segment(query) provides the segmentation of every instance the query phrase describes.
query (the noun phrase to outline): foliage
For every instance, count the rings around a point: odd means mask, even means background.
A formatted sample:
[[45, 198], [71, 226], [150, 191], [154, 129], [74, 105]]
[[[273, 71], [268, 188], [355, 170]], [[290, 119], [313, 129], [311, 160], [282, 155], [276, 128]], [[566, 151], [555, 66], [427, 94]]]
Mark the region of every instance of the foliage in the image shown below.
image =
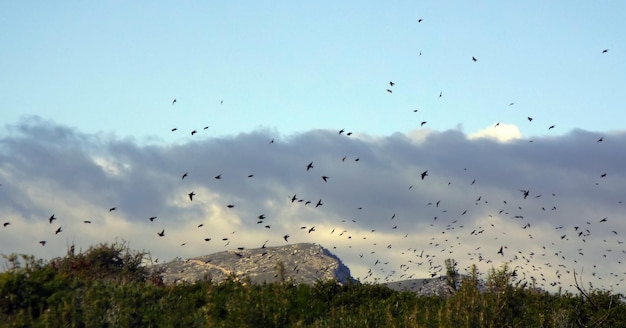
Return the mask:
[[498, 269], [492, 269], [483, 284], [475, 266], [466, 277], [457, 275], [454, 260], [445, 261], [449, 278], [462, 279], [453, 285], [457, 290], [450, 297], [420, 296], [410, 292], [398, 292], [381, 285], [352, 283], [345, 286], [333, 281], [319, 281], [313, 285], [294, 285], [288, 279], [272, 284], [253, 285], [246, 279], [238, 280], [234, 277], [218, 284], [211, 281], [165, 286], [141, 265], [144, 253], [130, 251], [126, 244], [100, 244], [79, 255], [70, 250], [66, 256], [46, 263], [31, 256], [13, 254], [6, 256], [10, 267], [0, 274], [0, 326], [23, 327], [71, 326], [76, 327], [366, 327], [592, 327], [626, 327], [626, 309], [621, 296], [604, 291], [580, 289], [580, 294], [551, 294], [521, 285], [513, 284], [514, 273], [506, 265]]

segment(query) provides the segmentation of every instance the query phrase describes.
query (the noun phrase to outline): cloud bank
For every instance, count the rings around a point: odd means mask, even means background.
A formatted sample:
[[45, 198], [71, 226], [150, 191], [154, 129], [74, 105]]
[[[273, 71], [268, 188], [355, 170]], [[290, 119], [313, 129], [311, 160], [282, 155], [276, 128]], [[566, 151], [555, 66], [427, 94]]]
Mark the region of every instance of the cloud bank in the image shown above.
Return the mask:
[[[564, 135], [524, 139], [515, 126], [504, 124], [470, 135], [454, 130], [439, 132], [422, 129], [385, 136], [340, 133], [336, 130], [314, 130], [282, 137], [266, 129], [225, 137], [211, 137], [203, 130], [181, 144], [145, 144], [108, 134], [88, 134], [35, 117], [5, 127], [0, 143], [0, 223], [11, 223], [0, 228], [1, 253], [25, 253], [47, 258], [63, 255], [70, 244], [83, 249], [98, 243], [129, 240], [131, 248], [145, 250], [162, 261], [196, 256], [238, 247], [249, 248], [280, 245], [298, 242], [316, 242], [336, 253], [361, 281], [390, 281], [444, 274], [444, 259], [454, 257], [462, 271], [473, 263], [483, 272], [506, 263], [517, 270], [518, 278], [551, 289], [558, 287], [572, 290], [573, 271], [582, 272], [586, 284], [624, 292], [622, 261], [626, 258], [624, 210], [626, 193], [626, 154], [620, 151], [626, 143], [626, 132], [598, 133], [576, 129]], [[192, 202], [187, 194], [195, 193]]]

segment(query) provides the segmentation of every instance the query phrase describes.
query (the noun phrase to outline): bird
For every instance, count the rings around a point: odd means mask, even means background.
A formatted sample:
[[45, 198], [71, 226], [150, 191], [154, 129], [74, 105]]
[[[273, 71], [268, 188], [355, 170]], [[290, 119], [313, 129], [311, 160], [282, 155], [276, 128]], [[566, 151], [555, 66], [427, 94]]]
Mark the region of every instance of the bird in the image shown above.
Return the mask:
[[321, 179], [322, 177], [323, 181], [327, 182], [327, 181], [329, 177], [327, 176], [322, 176]]
[[548, 129], [549, 130], [555, 128], [555, 125], [551, 125]]
[[61, 232], [62, 232], [62, 227], [60, 227], [55, 231], [55, 235]]
[[534, 119], [531, 117], [527, 117], [528, 121], [530, 121], [530, 122]]
[[442, 90], [439, 95], [439, 98], [443, 97], [442, 96]]
[[221, 176], [223, 175], [220, 174], [214, 177], [216, 179], [221, 179], [222, 177]]
[[3, 222], [3, 227], [8, 227], [6, 226], [10, 225], [10, 222], [5, 222], [4, 224]]
[[158, 217], [154, 216], [152, 217], [151, 217], [148, 219], [152, 222]]
[[177, 102], [177, 100], [175, 97], [172, 102], [172, 106], [173, 105]]
[[421, 126], [425, 125], [427, 122], [428, 121], [422, 121], [420, 125]]
[[283, 239], [287, 242], [288, 242], [288, 238], [291, 237], [287, 234], [283, 236]]
[[418, 18], [418, 23], [420, 23], [424, 20], [420, 18], [419, 20]]
[[388, 89], [386, 89], [387, 92], [392, 93], [392, 90]]
[[192, 130], [191, 133], [192, 136], [197, 133], [197, 130]]
[[109, 209], [109, 212], [111, 212], [117, 209], [116, 207], [113, 207]]
[[188, 195], [191, 202], [193, 200], [193, 196], [195, 196], [195, 193], [193, 192], [189, 193]]
[[311, 227], [308, 231], [308, 233], [312, 233], [310, 232], [315, 231], [315, 226]]
[[604, 49], [603, 51], [602, 49], [602, 54], [606, 53], [610, 50], [608, 49]]
[[57, 219], [54, 214], [49, 218], [49, 223], [51, 224], [53, 221]]
[[339, 130], [338, 134], [341, 134], [345, 132], [345, 129], [341, 128], [343, 129]]
[[188, 172], [185, 172], [182, 176], [181, 180], [184, 179], [188, 176]]
[[171, 132], [177, 131], [177, 128], [173, 128], [172, 127]]
[[503, 247], [502, 245], [497, 253], [502, 255], [503, 257]]
[[421, 178], [423, 181], [425, 177], [428, 176], [428, 170], [427, 170], [421, 173]]
[[38, 242], [43, 246], [45, 246], [46, 242], [45, 240], [42, 240]]
[[390, 81], [389, 80], [389, 85], [393, 87], [395, 84], [394, 82]]
[[226, 206], [229, 208], [233, 208], [236, 206], [232, 204], [230, 204]]
[[323, 205], [321, 200], [320, 198], [315, 207], [317, 208], [318, 206], [322, 206]]
[[473, 56], [472, 55], [472, 60], [475, 62], [477, 62], [477, 59]]
[[310, 162], [307, 166], [306, 168], [308, 172], [312, 167], [313, 169], [313, 162]]
[[161, 232], [157, 232], [157, 235], [161, 237], [162, 237], [166, 234], [164, 234], [164, 230], [163, 228]]
[[603, 141], [603, 137], [601, 137], [596, 141], [598, 142], [602, 142]]
[[91, 221], [89, 220], [84, 220], [83, 222], [87, 224], [91, 224]]

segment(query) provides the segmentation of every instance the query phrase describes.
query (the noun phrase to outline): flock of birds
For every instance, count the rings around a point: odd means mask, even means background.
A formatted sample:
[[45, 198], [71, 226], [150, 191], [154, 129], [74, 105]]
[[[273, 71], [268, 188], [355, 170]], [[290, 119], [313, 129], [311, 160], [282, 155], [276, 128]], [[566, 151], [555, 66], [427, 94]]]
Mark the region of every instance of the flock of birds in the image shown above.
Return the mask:
[[[467, 214], [469, 209], [454, 214], [446, 207], [447, 199], [435, 199], [424, 204], [438, 213], [429, 224], [431, 238], [428, 242], [428, 248], [409, 248], [396, 250], [393, 244], [378, 245], [375, 241], [367, 248], [361, 243], [356, 254], [371, 268], [362, 276], [358, 278], [362, 281], [393, 281], [427, 276], [432, 278], [445, 273], [443, 259], [463, 255], [472, 263], [483, 263], [496, 264], [502, 262], [510, 263], [513, 274], [521, 284], [531, 283], [539, 287], [544, 286], [563, 287], [561, 277], [572, 275], [578, 258], [566, 257], [565, 250], [557, 248], [556, 241], [540, 245], [541, 253], [530, 249], [513, 249], [504, 242], [507, 232], [499, 229], [493, 221], [487, 225], [465, 226], [460, 218]], [[492, 201], [501, 203], [498, 211], [487, 215], [491, 218], [501, 216], [520, 220], [519, 228], [527, 234], [529, 244], [539, 246], [539, 242], [534, 239], [530, 220], [524, 217], [523, 206], [540, 206], [543, 212], [557, 211], [556, 201], [557, 195], [553, 193], [549, 196], [534, 193], [530, 190], [520, 190], [518, 199], [494, 200], [478, 195], [473, 202], [475, 206], [482, 206]], [[575, 242], [578, 256], [584, 256], [584, 245], [596, 226], [606, 224], [609, 218], [600, 218], [595, 221], [588, 221], [583, 224], [574, 223], [570, 226], [558, 226], [560, 240]], [[300, 226], [301, 233], [314, 239], [316, 233], [326, 233], [346, 241], [359, 239], [364, 243], [377, 232], [375, 228], [366, 233], [351, 231], [347, 225], [357, 223], [356, 219], [348, 220], [342, 219], [333, 230], [323, 232], [314, 225], [304, 224]], [[503, 243], [495, 249], [483, 249], [481, 245], [468, 251], [462, 241], [468, 238], [478, 238], [486, 235], [494, 236]], [[309, 199], [293, 193], [284, 200], [285, 206], [304, 206], [315, 209], [323, 208], [325, 200], [321, 198]], [[318, 174], [322, 183], [332, 183], [332, 177], [315, 172], [315, 159], [307, 159], [302, 162], [302, 174]], [[611, 257], [612, 252], [626, 253], [626, 248], [618, 237], [618, 231], [613, 230], [615, 241], [604, 240], [605, 244], [615, 243], [615, 248], [607, 248], [602, 258]], [[381, 256], [385, 252], [397, 252], [393, 255], [407, 260], [395, 268]], [[404, 229], [396, 219], [396, 213], [390, 213], [388, 220], [388, 229], [393, 232]], [[261, 212], [256, 218], [257, 224], [264, 229], [272, 229], [267, 216]], [[412, 190], [416, 183], [426, 183], [429, 178], [429, 169], [422, 171], [408, 190]], [[276, 235], [276, 241], [289, 243], [292, 235], [299, 232], [282, 232]], [[154, 238], [168, 238], [166, 228], [159, 227], [154, 230]], [[189, 202], [196, 202], [201, 195], [190, 189], [186, 195]], [[193, 178], [194, 173], [181, 168], [180, 181]], [[625, 273], [610, 273], [617, 286], [624, 278]], [[395, 82], [389, 80], [388, 85], [383, 91], [393, 95]], [[337, 134], [342, 137], [350, 137], [354, 133], [341, 128]], [[560, 263], [552, 263], [540, 260], [552, 256], [560, 259]], [[55, 235], [63, 234], [63, 227], [59, 224], [52, 229]], [[54, 225], [58, 218], [53, 213], [48, 219], [49, 225]], [[146, 218], [151, 224], [158, 225], [157, 215]], [[230, 237], [226, 235], [221, 238], [227, 248], [230, 244]], [[539, 204], [539, 199], [547, 199], [552, 205]], [[216, 174], [214, 180], [227, 179], [223, 174]], [[12, 222], [5, 221], [2, 228], [9, 229]], [[348, 158], [339, 156], [338, 163], [345, 163]], [[468, 61], [478, 62], [478, 58], [469, 55]], [[468, 186], [476, 185], [478, 177], [472, 179]], [[275, 144], [275, 139], [267, 141], [269, 148]], [[361, 159], [356, 156], [350, 161], [357, 164]], [[191, 129], [190, 136], [198, 134], [198, 129]], [[173, 99], [170, 106], [178, 106], [177, 99]], [[226, 204], [226, 208], [233, 209], [237, 204]], [[48, 240], [39, 240], [39, 244], [44, 247]], [[551, 123], [546, 129], [551, 130], [557, 126]], [[593, 141], [599, 143], [604, 141], [604, 136]], [[471, 244], [480, 244], [480, 240], [472, 239]], [[108, 212], [116, 211], [118, 207], [109, 207]], [[418, 124], [423, 127], [428, 122], [424, 120]], [[82, 224], [91, 224], [92, 220], [84, 220]], [[207, 237], [202, 242], [210, 242], [213, 238]], [[270, 240], [266, 240], [260, 247], [264, 248]], [[179, 128], [173, 127], [170, 132], [177, 132]], [[519, 234], [519, 231], [507, 231], [511, 234]], [[528, 115], [527, 120], [532, 123], [533, 118]], [[605, 49], [600, 52], [605, 55], [609, 50]], [[247, 178], [254, 178], [254, 174], [248, 174]], [[364, 207], [358, 207], [355, 211], [362, 211]], [[184, 241], [179, 245], [184, 246], [189, 241]], [[443, 90], [437, 96], [443, 98]], [[605, 172], [599, 178], [606, 178]], [[409, 238], [408, 232], [402, 238]], [[197, 228], [205, 226], [201, 222]], [[565, 247], [573, 247], [573, 242]], [[595, 270], [591, 275], [597, 277]], [[509, 106], [516, 105], [512, 101]], [[494, 127], [499, 127], [500, 121]]]

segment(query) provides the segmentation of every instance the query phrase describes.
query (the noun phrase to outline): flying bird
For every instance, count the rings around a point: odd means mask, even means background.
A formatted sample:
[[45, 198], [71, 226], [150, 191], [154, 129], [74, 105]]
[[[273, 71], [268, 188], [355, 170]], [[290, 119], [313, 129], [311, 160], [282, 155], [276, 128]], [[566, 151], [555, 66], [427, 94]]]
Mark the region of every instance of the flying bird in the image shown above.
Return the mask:
[[157, 233], [158, 236], [163, 237], [164, 235], [164, 228], [162, 231]]
[[3, 227], [8, 227], [6, 226], [10, 225], [10, 222], [5, 222], [4, 224], [3, 222]]
[[55, 235], [61, 232], [62, 232], [62, 227], [60, 227], [55, 231]]
[[390, 86], [394, 87], [393, 86], [396, 84], [394, 82], [390, 81], [389, 82]]
[[551, 125], [548, 129], [549, 130], [555, 128], [555, 125]]
[[527, 117], [528, 121], [532, 122], [533, 118], [531, 117]]
[[87, 224], [91, 224], [91, 221], [89, 220], [84, 220], [83, 222]]
[[424, 20], [420, 18], [419, 20], [418, 18], [418, 23], [420, 23]]
[[321, 177], [326, 183], [329, 177], [327, 176], [323, 176]]
[[315, 207], [317, 208], [318, 206], [322, 206], [323, 205], [321, 200], [320, 198]]
[[109, 209], [109, 212], [111, 212], [117, 209], [116, 207], [113, 207]]
[[188, 176], [188, 172], [185, 172], [182, 176], [181, 180], [184, 179]]
[[610, 50], [608, 49], [604, 49], [603, 51], [602, 49], [602, 54], [606, 53]]
[[306, 168], [308, 172], [312, 167], [313, 169], [313, 162], [310, 162], [307, 166]]
[[177, 102], [177, 100], [175, 97], [172, 102], [172, 106], [173, 105]]
[[475, 62], [477, 62], [477, 59], [473, 56], [472, 55], [472, 60]]
[[287, 234], [283, 236], [283, 239], [287, 242], [288, 242], [288, 238], [291, 237]]
[[226, 206], [229, 208], [233, 208], [236, 206], [232, 204], [230, 204]]
[[503, 257], [503, 247], [502, 245], [497, 253], [502, 255]]
[[54, 214], [49, 218], [49, 223], [51, 224], [53, 221], [57, 219]]
[[189, 193], [188, 195], [191, 202], [193, 200], [193, 196], [195, 196], [195, 193], [193, 192]]
[[223, 175], [220, 174], [214, 177], [216, 179], [221, 179], [222, 177], [221, 176]]
[[421, 126], [425, 125], [427, 122], [428, 121], [422, 121], [420, 125]]
[[148, 219], [152, 222], [158, 217], [154, 216], [152, 217], [151, 217]]
[[425, 177], [428, 176], [428, 170], [427, 170], [421, 173], [421, 178], [423, 181]]
[[43, 240], [38, 242], [43, 246], [45, 246], [46, 242], [47, 241]]
[[191, 133], [192, 136], [197, 133], [197, 130], [192, 130]]
[[315, 226], [311, 227], [308, 231], [308, 233], [312, 233], [310, 232], [315, 231]]
[[392, 90], [388, 89], [386, 89], [387, 92], [392, 93]]

